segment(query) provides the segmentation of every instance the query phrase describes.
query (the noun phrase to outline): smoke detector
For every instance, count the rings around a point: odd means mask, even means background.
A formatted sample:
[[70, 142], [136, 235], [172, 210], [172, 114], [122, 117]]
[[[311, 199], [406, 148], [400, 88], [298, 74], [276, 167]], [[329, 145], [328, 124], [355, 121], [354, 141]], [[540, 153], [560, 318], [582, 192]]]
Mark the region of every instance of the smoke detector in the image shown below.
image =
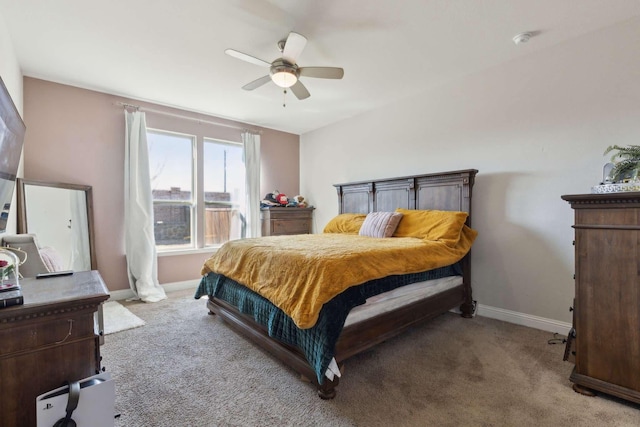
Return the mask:
[[517, 45], [528, 42], [532, 36], [532, 33], [528, 32], [523, 32], [513, 37], [513, 42]]

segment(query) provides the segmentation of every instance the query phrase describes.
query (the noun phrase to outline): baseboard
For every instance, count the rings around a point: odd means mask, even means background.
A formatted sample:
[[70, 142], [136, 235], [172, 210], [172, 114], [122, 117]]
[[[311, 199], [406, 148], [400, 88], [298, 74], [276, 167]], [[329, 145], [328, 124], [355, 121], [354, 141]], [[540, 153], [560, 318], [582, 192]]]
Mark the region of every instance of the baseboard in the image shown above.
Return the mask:
[[[199, 283], [200, 279], [191, 280], [178, 282], [167, 283], [161, 285], [164, 289], [166, 293], [176, 291], [187, 289], [191, 289], [195, 290]], [[136, 297], [134, 293], [131, 289], [122, 290], [110, 291], [110, 296], [109, 300], [122, 300], [135, 299]]]
[[477, 311], [477, 315], [537, 329], [557, 333], [564, 336], [568, 335], [571, 328], [571, 324], [554, 320], [499, 308], [478, 304]]

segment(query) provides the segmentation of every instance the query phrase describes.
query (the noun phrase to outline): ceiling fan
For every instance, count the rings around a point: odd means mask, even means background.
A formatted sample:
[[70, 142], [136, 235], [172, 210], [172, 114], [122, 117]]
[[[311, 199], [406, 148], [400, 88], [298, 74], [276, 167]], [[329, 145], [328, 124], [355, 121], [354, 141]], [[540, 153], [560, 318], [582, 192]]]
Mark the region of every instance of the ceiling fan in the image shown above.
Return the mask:
[[306, 87], [299, 80], [300, 77], [306, 77], [330, 79], [341, 79], [344, 74], [344, 69], [336, 67], [301, 67], [297, 65], [297, 60], [307, 42], [306, 37], [294, 32], [290, 32], [286, 40], [281, 40], [276, 44], [282, 55], [282, 57], [276, 59], [271, 63], [233, 49], [226, 49], [224, 53], [235, 58], [270, 69], [270, 74], [255, 80], [243, 86], [243, 90], [253, 90], [271, 81], [280, 87], [285, 89], [290, 88], [296, 97], [301, 100], [308, 98], [310, 94]]

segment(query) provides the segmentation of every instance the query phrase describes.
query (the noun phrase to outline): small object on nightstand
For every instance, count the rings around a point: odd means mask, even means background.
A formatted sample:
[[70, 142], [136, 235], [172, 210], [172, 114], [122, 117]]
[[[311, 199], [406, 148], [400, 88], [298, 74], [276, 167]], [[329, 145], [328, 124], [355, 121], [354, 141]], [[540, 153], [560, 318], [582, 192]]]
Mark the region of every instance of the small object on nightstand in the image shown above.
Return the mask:
[[4, 308], [14, 306], [21, 305], [25, 302], [23, 296], [19, 282], [19, 269], [20, 261], [16, 254], [9, 250], [1, 247], [0, 252], [0, 308]]
[[0, 292], [0, 308], [11, 307], [11, 306], [22, 305], [24, 302], [23, 294], [19, 285], [15, 285], [18, 287], [11, 290]]
[[36, 278], [38, 279], [43, 278], [61, 276], [66, 276], [74, 274], [73, 270], [65, 270], [63, 271], [56, 271], [36, 274]]
[[15, 290], [20, 289], [20, 288], [19, 284], [15, 283], [0, 283], [0, 293], [2, 292], [6, 292]]

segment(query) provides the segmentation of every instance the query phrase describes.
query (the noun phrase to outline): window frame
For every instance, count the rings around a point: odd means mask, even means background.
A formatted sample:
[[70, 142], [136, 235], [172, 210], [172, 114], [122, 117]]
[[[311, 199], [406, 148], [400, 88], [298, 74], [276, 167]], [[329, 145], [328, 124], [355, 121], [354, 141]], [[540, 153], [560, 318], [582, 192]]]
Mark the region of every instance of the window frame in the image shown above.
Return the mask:
[[195, 134], [162, 129], [155, 127], [148, 127], [147, 132], [192, 138], [192, 175], [191, 179], [192, 183], [192, 190], [191, 201], [167, 200], [154, 200], [152, 197], [152, 203], [179, 205], [191, 206], [191, 247], [187, 248], [169, 248], [160, 250], [156, 244], [156, 252], [159, 257], [185, 254], [211, 253], [215, 251], [221, 246], [220, 244], [210, 245], [205, 245], [205, 209], [206, 207], [204, 185], [204, 144], [210, 142], [243, 147], [242, 141], [233, 141], [221, 138], [214, 137], [203, 134]]

